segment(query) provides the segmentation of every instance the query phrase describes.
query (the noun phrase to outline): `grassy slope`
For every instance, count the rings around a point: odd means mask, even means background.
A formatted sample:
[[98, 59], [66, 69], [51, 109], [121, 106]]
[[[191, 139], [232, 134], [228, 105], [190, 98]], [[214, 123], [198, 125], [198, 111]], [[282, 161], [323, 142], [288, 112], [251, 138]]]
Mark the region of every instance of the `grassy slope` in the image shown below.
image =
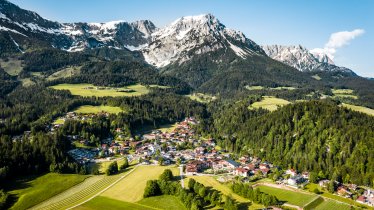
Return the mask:
[[137, 203], [148, 206], [166, 210], [170, 209], [175, 210], [186, 210], [185, 206], [183, 205], [177, 197], [168, 195], [162, 195], [164, 196], [159, 196], [151, 197], [143, 199]]
[[103, 196], [128, 202], [135, 202], [140, 201], [143, 197], [143, 195], [146, 184], [147, 181], [153, 179], [158, 179], [159, 176], [165, 169], [170, 168], [172, 169], [174, 176], [179, 175], [179, 169], [174, 166], [139, 166], [135, 171], [103, 193], [102, 196]]
[[9, 74], [13, 76], [15, 76], [19, 74], [22, 70], [23, 68], [21, 64], [21, 60], [9, 58], [9, 61], [6, 62], [1, 59], [0, 60], [1, 67]]
[[366, 108], [368, 107], [359, 106], [348, 104], [343, 103], [342, 106], [343, 106], [352, 110], [364, 113], [370, 115], [374, 116], [374, 109]]
[[117, 114], [124, 111], [119, 107], [115, 107], [102, 105], [101, 106], [83, 105], [74, 110], [74, 112], [84, 114], [88, 114], [92, 113], [94, 114], [102, 112], [105, 112], [113, 114]]
[[69, 189], [58, 195], [38, 205], [36, 209], [52, 210], [65, 209], [79, 204], [86, 201], [91, 198], [104, 189], [116, 181], [123, 176], [129, 173], [133, 167], [132, 165], [122, 173], [110, 176], [102, 175], [93, 177], [79, 185]]
[[88, 177], [83, 175], [69, 174], [62, 174], [51, 173], [44, 175], [30, 181], [16, 181], [14, 188], [16, 188], [9, 193], [18, 197], [20, 197], [14, 205], [13, 205], [11, 209], [26, 209], [35, 205], [63, 191], [70, 188], [75, 185], [83, 181]]
[[[77, 95], [87, 97], [95, 96], [98, 97], [113, 96], [111, 97], [130, 96], [139, 96], [145, 94], [146, 94], [150, 91], [144, 86], [139, 84], [127, 86], [123, 88], [118, 88], [119, 90], [123, 90], [130, 89], [135, 91], [133, 92], [117, 92], [114, 88], [112, 89], [98, 90], [97, 91], [96, 86], [89, 84], [85, 84], [81, 83], [83, 84], [60, 84], [53, 86], [51, 86], [51, 88], [59, 90], [68, 90], [70, 91], [72, 95]], [[93, 89], [85, 89], [83, 88], [88, 88], [86, 87], [93, 87]]]
[[[198, 182], [206, 186], [209, 186], [221, 192], [222, 192], [223, 195], [231, 195], [237, 202], [242, 203], [250, 203], [250, 201], [249, 200], [238, 195], [232, 192], [232, 190], [226, 185], [222, 184], [215, 179], [214, 177], [210, 176], [191, 176], [186, 179], [185, 182], [186, 186], [188, 184], [188, 180], [191, 178], [195, 179]], [[264, 207], [265, 206], [253, 203], [247, 207], [249, 208], [247, 209], [259, 209]]]
[[62, 78], [65, 78], [77, 75], [80, 73], [81, 66], [72, 66], [74, 67], [69, 67], [62, 69], [61, 70], [54, 73], [47, 77], [46, 79], [50, 81]]
[[75, 208], [73, 209], [80, 210], [100, 210], [104, 209], [129, 210], [149, 210], [158, 209], [152, 207], [146, 206], [139, 204], [126, 202], [113, 199], [105, 197], [99, 196], [82, 205]]
[[256, 109], [261, 108], [266, 109], [270, 111], [274, 111], [280, 106], [286, 105], [290, 103], [289, 101], [282, 99], [273, 97], [265, 96], [261, 101], [253, 103], [249, 108], [254, 108]]
[[212, 101], [216, 100], [216, 97], [212, 95], [200, 93], [195, 93], [191, 94], [185, 96], [189, 98], [192, 100], [199, 101], [197, 102], [204, 103], [208, 103]]
[[354, 96], [353, 90], [349, 89], [332, 89], [332, 93], [334, 94], [333, 98], [347, 98], [358, 99], [358, 98], [355, 94]]
[[268, 194], [275, 195], [279, 200], [284, 201], [290, 204], [295, 205], [302, 207], [316, 198], [316, 195], [308, 194], [304, 193], [296, 192], [289, 190], [280, 189], [267, 186], [259, 186], [260, 191], [264, 192]]

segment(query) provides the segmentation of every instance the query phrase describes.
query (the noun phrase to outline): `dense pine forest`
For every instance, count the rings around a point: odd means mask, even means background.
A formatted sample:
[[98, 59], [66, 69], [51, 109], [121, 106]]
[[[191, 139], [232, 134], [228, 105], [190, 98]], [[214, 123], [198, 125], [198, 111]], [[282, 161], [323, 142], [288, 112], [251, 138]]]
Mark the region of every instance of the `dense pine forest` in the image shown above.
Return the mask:
[[363, 114], [339, 107], [337, 103], [331, 100], [302, 102], [287, 106], [274, 112], [260, 111], [252, 111], [247, 108], [257, 98], [251, 98], [238, 103], [216, 108], [211, 121], [206, 123], [206, 128], [211, 128], [216, 138], [221, 138], [220, 145], [237, 155], [254, 155], [286, 168], [291, 167], [301, 171], [313, 171], [323, 175], [319, 178], [328, 178], [340, 181], [344, 180], [354, 183], [371, 186], [374, 175], [374, 157], [372, 152], [374, 147], [374, 117]]

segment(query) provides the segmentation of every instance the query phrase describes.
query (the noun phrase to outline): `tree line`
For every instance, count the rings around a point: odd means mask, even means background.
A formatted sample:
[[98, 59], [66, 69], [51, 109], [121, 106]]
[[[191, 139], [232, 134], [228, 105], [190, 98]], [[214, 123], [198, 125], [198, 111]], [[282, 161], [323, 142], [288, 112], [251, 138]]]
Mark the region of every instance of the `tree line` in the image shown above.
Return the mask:
[[184, 204], [187, 209], [195, 210], [202, 209], [206, 206], [213, 205], [217, 206], [221, 206], [225, 209], [232, 210], [238, 210], [238, 205], [231, 197], [227, 197], [224, 199], [221, 193], [215, 189], [209, 188], [200, 183], [196, 182], [194, 179], [190, 179], [188, 183], [188, 189], [182, 188], [179, 182], [174, 180], [173, 174], [170, 169], [166, 169], [160, 176], [158, 180], [151, 180], [147, 181], [146, 187], [143, 196], [144, 198], [161, 195], [172, 195], [177, 197]]

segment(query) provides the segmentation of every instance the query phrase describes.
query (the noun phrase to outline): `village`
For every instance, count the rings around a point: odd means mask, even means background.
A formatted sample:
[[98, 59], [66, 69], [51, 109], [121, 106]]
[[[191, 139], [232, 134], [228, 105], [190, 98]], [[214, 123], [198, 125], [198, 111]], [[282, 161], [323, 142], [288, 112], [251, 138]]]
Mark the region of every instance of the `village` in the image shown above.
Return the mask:
[[[304, 189], [309, 182], [309, 172], [305, 171], [299, 172], [293, 169], [288, 169], [284, 170], [268, 161], [262, 161], [260, 158], [247, 156], [236, 157], [220, 148], [214, 139], [205, 139], [195, 133], [194, 126], [199, 123], [194, 117], [188, 117], [184, 121], [177, 123], [174, 128], [170, 131], [153, 130], [134, 139], [125, 137], [121, 128], [117, 128], [113, 138], [103, 139], [100, 147], [92, 148], [82, 148], [78, 147], [68, 152], [80, 164], [98, 163], [106, 161], [111, 161], [115, 159], [126, 158], [130, 161], [135, 160], [144, 165], [165, 165], [176, 164], [182, 167], [186, 176], [216, 176], [219, 182], [228, 182], [234, 180], [239, 180], [244, 183], [251, 182], [271, 177], [277, 185], [298, 189]], [[341, 183], [335, 183], [337, 187], [335, 194], [339, 196], [356, 200], [357, 202], [371, 206], [374, 206], [374, 190], [360, 188], [353, 184], [345, 185]], [[87, 120], [93, 116], [85, 115], [79, 115], [69, 112], [63, 119]], [[318, 184], [321, 189], [327, 189], [329, 184], [330, 180], [320, 180]], [[87, 140], [79, 139], [79, 136], [68, 136], [73, 141], [78, 141], [82, 145], [87, 145]], [[61, 125], [54, 125], [51, 129], [52, 132]], [[276, 172], [277, 176], [273, 176]]]

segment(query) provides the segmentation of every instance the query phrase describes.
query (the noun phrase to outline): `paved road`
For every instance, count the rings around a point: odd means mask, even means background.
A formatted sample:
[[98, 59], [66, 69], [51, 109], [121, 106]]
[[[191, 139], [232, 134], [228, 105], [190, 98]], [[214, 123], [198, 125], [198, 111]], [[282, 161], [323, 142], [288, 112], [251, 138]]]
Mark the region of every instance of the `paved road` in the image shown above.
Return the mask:
[[184, 182], [183, 171], [183, 165], [181, 165], [179, 166], [180, 170], [181, 184], [182, 188], [185, 188]]

